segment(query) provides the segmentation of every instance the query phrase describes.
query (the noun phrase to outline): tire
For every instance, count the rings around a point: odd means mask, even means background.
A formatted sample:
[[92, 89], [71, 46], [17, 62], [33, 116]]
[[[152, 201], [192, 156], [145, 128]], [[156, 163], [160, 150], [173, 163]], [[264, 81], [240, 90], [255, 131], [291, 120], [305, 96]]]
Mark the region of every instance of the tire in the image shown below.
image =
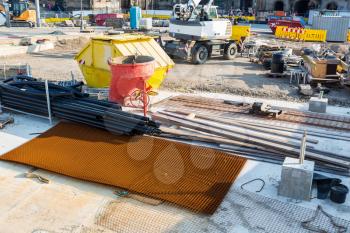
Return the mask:
[[208, 60], [209, 54], [208, 48], [204, 45], [198, 44], [194, 49], [192, 55], [192, 63], [195, 64], [203, 64]]
[[237, 45], [235, 43], [231, 43], [227, 45], [224, 50], [224, 59], [228, 60], [232, 60], [235, 59], [238, 52]]

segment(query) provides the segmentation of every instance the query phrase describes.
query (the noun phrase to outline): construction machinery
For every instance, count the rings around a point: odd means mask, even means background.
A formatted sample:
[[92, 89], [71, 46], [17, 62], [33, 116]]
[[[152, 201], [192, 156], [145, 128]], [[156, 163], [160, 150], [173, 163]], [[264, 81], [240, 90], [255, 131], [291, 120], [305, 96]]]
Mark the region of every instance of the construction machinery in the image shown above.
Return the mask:
[[33, 27], [35, 26], [36, 18], [36, 11], [31, 9], [30, 8], [30, 4], [29, 0], [0, 0], [0, 16], [1, 18], [5, 18], [6, 22], [6, 25], [10, 27]]
[[216, 56], [224, 56], [224, 58], [230, 60], [234, 59], [237, 53], [237, 41], [231, 39], [232, 31], [232, 25], [230, 21], [226, 19], [219, 19], [217, 12], [217, 7], [212, 5], [214, 0], [187, 0], [186, 2], [174, 5], [172, 17], [170, 21], [169, 35], [175, 39], [165, 43], [165, 49], [169, 55], [182, 58], [187, 60], [190, 59], [195, 64], [202, 64], [206, 62], [209, 57]]

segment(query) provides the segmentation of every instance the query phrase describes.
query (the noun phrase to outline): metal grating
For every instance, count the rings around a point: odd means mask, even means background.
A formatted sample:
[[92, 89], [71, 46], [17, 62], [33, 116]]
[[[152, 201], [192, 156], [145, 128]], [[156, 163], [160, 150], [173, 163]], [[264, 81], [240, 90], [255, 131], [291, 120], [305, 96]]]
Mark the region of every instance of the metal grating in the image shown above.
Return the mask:
[[[320, 212], [293, 204], [279, 201], [237, 188], [233, 188], [226, 197], [217, 212], [211, 216], [205, 216], [192, 213], [167, 204], [155, 206], [148, 205], [128, 198], [121, 198], [104, 204], [97, 214], [95, 223], [99, 226], [121, 233], [141, 232], [146, 233], [161, 232], [208, 233], [235, 232], [274, 233], [305, 233], [318, 232], [337, 233], [349, 231], [350, 221], [326, 215]], [[301, 224], [312, 219], [306, 228]]]
[[106, 131], [82, 125], [71, 123], [61, 123], [39, 137], [4, 155], [0, 159], [22, 163], [81, 179], [117, 186], [132, 192], [144, 194], [151, 197], [174, 203], [192, 210], [207, 214], [214, 213], [243, 167], [247, 159], [245, 159], [207, 148], [203, 148], [157, 138], [143, 136], [129, 137], [114, 135]]

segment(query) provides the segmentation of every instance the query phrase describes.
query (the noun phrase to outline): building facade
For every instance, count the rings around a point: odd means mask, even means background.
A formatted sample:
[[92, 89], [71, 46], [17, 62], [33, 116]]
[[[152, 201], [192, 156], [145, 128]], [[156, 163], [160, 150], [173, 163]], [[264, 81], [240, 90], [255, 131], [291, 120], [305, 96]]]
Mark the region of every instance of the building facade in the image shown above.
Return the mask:
[[[175, 4], [180, 0], [134, 0], [133, 2], [139, 6], [143, 9], [164, 10], [170, 10], [172, 9], [174, 4]], [[129, 0], [129, 4], [123, 4], [130, 7], [131, 4]]]
[[341, 10], [350, 10], [350, 0], [215, 0], [215, 4], [222, 8], [227, 10], [230, 9], [236, 9], [247, 10], [251, 8], [256, 11], [274, 11], [278, 10], [290, 12], [290, 13], [303, 14], [307, 13], [310, 9], [318, 9]]
[[121, 1], [123, 0], [40, 0], [40, 4], [46, 8], [53, 8], [53, 10], [60, 11], [69, 11], [80, 10], [81, 8], [81, 3], [84, 10], [92, 10], [107, 9], [111, 9], [111, 11], [120, 10], [121, 8]]
[[[285, 11], [291, 13], [295, 13], [300, 15], [305, 14], [312, 9], [348, 10], [350, 10], [350, 0], [214, 0], [214, 4], [222, 10], [228, 12], [232, 9], [240, 9], [244, 11], [248, 11], [248, 9], [253, 9], [253, 11]], [[114, 8], [129, 9], [132, 4], [136, 4], [143, 9], [166, 10], [171, 10], [175, 4], [183, 0], [83, 0], [84, 4], [84, 8], [90, 6], [93, 8], [114, 7]], [[66, 7], [71, 8], [76, 7], [80, 7], [80, 0], [64, 0]]]

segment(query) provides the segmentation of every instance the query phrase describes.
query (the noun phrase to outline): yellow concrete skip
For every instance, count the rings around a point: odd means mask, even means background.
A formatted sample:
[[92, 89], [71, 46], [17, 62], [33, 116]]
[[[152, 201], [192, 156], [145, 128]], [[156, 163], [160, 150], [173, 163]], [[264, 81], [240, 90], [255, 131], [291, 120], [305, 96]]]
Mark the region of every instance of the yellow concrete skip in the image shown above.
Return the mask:
[[299, 41], [303, 41], [326, 42], [327, 35], [327, 31], [325, 30], [306, 29], [302, 28], [290, 28], [286, 26], [277, 26], [275, 34], [276, 38], [287, 39]]
[[234, 25], [232, 27], [232, 31], [231, 40], [240, 41], [244, 38], [250, 37], [251, 33], [251, 28], [250, 26]]
[[135, 55], [146, 55], [154, 57], [156, 61], [156, 70], [153, 76], [148, 81], [148, 85], [154, 89], [158, 89], [166, 76], [167, 72], [173, 67], [175, 63], [171, 59], [160, 46], [152, 37], [136, 34], [123, 34], [125, 35], [105, 36], [100, 36], [91, 38], [89, 43], [79, 52], [75, 59], [79, 64], [80, 68], [89, 87], [100, 88], [109, 87], [111, 76], [110, 68], [108, 64], [108, 59], [112, 57]]
[[304, 36], [304, 41], [311, 41], [326, 42], [327, 34], [327, 30], [320, 30], [310, 29], [306, 29], [306, 32]]
[[287, 34], [287, 33], [284, 29], [289, 27], [285, 26], [277, 26], [275, 33], [276, 38], [286, 38]]
[[276, 28], [276, 32], [275, 35], [277, 38], [288, 39], [298, 41], [303, 41], [304, 39], [304, 34], [306, 33], [306, 29], [302, 28], [290, 28], [286, 26], [279, 26]]

